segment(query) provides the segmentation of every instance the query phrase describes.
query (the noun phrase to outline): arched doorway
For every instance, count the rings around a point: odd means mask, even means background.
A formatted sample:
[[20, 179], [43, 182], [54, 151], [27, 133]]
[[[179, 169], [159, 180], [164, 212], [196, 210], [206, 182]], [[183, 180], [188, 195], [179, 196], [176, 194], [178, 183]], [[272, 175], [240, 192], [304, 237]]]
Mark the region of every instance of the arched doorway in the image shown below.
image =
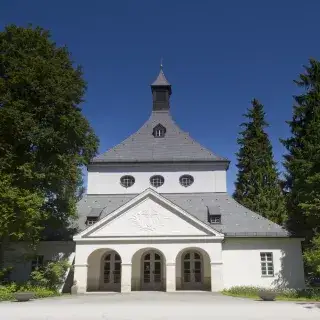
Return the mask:
[[141, 260], [142, 258], [141, 264], [142, 268], [141, 269], [141, 290], [154, 291], [159, 291], [164, 289], [164, 260], [162, 257], [161, 253], [155, 250], [150, 250], [143, 254]]
[[176, 290], [211, 290], [211, 275], [210, 260], [209, 256], [207, 252], [200, 248], [188, 248], [178, 253], [176, 260]]
[[164, 291], [166, 288], [166, 259], [163, 253], [159, 250], [155, 248], [149, 247], [145, 247], [147, 248], [142, 248], [135, 252], [132, 258], [132, 270], [131, 287], [132, 291]]
[[188, 251], [182, 255], [182, 285], [183, 289], [188, 290], [199, 290], [203, 288], [204, 280], [203, 259], [201, 253], [196, 251], [190, 250], [192, 251]]
[[122, 261], [120, 255], [115, 250], [107, 248], [101, 248], [92, 252], [89, 256], [87, 260], [88, 265], [87, 274], [87, 291], [121, 291], [121, 263]]
[[106, 291], [121, 291], [121, 258], [119, 254], [117, 252], [113, 251], [109, 251], [102, 256], [101, 263], [100, 289]]

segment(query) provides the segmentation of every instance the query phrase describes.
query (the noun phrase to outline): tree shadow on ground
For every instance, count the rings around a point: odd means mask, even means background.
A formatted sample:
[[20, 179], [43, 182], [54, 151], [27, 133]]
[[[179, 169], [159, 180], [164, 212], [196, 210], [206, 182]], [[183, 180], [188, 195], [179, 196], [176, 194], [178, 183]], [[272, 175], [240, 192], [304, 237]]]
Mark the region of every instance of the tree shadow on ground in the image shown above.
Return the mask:
[[307, 309], [312, 309], [316, 308], [320, 309], [320, 302], [296, 302], [297, 305], [301, 305], [303, 307]]

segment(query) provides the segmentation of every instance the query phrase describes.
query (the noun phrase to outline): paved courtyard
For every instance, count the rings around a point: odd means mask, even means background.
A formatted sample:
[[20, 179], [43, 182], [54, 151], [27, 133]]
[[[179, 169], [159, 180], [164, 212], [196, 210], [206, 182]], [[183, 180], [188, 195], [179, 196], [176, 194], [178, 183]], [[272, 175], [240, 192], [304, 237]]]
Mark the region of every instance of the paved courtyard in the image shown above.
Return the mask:
[[295, 320], [320, 319], [320, 304], [306, 304], [290, 302], [264, 302], [223, 296], [219, 294], [205, 293], [178, 293], [139, 292], [128, 294], [115, 294], [76, 296], [67, 296], [33, 301], [24, 303], [10, 302], [0, 302], [0, 319], [7, 320], [66, 320], [73, 319], [80, 320], [84, 319], [89, 320], [103, 319], [114, 320], [128, 320], [135, 319], [139, 320], [150, 319], [168, 320], [173, 319], [177, 320], [232, 319], [242, 320], [259, 319], [268, 319]]

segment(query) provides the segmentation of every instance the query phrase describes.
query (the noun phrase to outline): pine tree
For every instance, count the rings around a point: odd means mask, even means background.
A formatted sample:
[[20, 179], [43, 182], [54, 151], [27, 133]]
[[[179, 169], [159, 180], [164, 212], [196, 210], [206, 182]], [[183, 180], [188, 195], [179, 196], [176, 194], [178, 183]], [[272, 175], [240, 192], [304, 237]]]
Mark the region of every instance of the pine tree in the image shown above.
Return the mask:
[[305, 73], [301, 74], [295, 82], [304, 91], [299, 95], [295, 97], [295, 105], [293, 111], [293, 120], [286, 122], [290, 125], [291, 137], [282, 141], [288, 152], [284, 157], [285, 158], [284, 165], [286, 169], [286, 182], [288, 218], [288, 226], [296, 235], [305, 237], [307, 246], [311, 242], [317, 230], [320, 226], [320, 62], [313, 59], [309, 59], [310, 65], [305, 67]]
[[286, 216], [284, 196], [280, 185], [278, 172], [273, 157], [272, 147], [267, 133], [263, 130], [269, 126], [265, 119], [265, 113], [262, 106], [257, 99], [252, 99], [252, 108], [249, 108], [244, 116], [248, 121], [241, 124], [241, 128], [243, 128], [237, 141], [240, 147], [237, 156], [237, 165], [238, 171], [234, 195], [235, 200], [244, 206], [258, 213], [276, 223], [283, 224]]

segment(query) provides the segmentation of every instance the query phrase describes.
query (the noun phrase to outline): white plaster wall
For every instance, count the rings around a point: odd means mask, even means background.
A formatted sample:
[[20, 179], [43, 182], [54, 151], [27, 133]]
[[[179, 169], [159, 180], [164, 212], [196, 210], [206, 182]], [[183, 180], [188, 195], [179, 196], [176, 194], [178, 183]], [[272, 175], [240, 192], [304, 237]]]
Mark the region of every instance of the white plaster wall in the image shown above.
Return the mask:
[[[154, 189], [160, 193], [189, 193], [212, 192], [226, 192], [226, 170], [215, 167], [198, 167], [194, 166], [188, 167], [182, 167], [178, 166], [174, 167], [144, 167], [120, 167], [116, 168], [112, 167], [92, 167], [88, 173], [88, 179], [87, 194], [123, 194], [127, 193], [132, 194], [142, 193], [146, 188], [153, 188], [150, 183], [150, 178], [154, 175], [162, 175], [165, 180], [164, 184], [160, 187]], [[121, 187], [120, 178], [124, 175], [132, 175], [135, 179], [135, 184], [128, 188]], [[179, 179], [184, 174], [192, 175], [194, 178], [194, 183], [188, 187], [184, 187], [180, 184]]]
[[[5, 251], [4, 259], [5, 261], [5, 266], [13, 266], [13, 271], [11, 275], [11, 280], [18, 282], [26, 281], [29, 277], [31, 270], [31, 262], [30, 258], [32, 253], [33, 253], [28, 243], [26, 242], [21, 242], [17, 243], [11, 243]], [[38, 244], [36, 252], [37, 255], [44, 255], [44, 262], [59, 257], [68, 257], [71, 253], [75, 251], [75, 243], [72, 241], [43, 241]]]
[[[227, 238], [223, 244], [222, 259], [223, 257], [223, 273], [224, 287], [229, 288], [233, 286], [257, 286], [266, 287], [283, 286], [291, 288], [303, 288], [305, 284], [304, 281], [304, 274], [301, 247], [300, 239], [235, 239]], [[274, 277], [265, 277], [261, 275], [260, 256], [260, 252], [272, 252], [274, 264]]]
[[[151, 199], [147, 198], [105, 225], [93, 232], [90, 236], [100, 237], [107, 236], [143, 236], [150, 235], [154, 236], [165, 235], [206, 235], [206, 233], [187, 222], [167, 208]], [[149, 217], [145, 217], [146, 213]]]
[[107, 243], [107, 241], [83, 242], [78, 242], [76, 246], [76, 256], [75, 265], [87, 265], [90, 254], [99, 249], [110, 250], [116, 251], [121, 257], [122, 263], [131, 264], [133, 256], [136, 252], [142, 249], [152, 249], [159, 250], [164, 256], [167, 263], [175, 263], [176, 258], [181, 250], [185, 250], [187, 248], [201, 249], [208, 253], [211, 260], [215, 262], [222, 260], [221, 251], [221, 240], [208, 240], [200, 240], [202, 241], [191, 240], [178, 242], [178, 240], [159, 241], [155, 240], [149, 243], [132, 243], [128, 241], [123, 241], [118, 243], [114, 242]]

